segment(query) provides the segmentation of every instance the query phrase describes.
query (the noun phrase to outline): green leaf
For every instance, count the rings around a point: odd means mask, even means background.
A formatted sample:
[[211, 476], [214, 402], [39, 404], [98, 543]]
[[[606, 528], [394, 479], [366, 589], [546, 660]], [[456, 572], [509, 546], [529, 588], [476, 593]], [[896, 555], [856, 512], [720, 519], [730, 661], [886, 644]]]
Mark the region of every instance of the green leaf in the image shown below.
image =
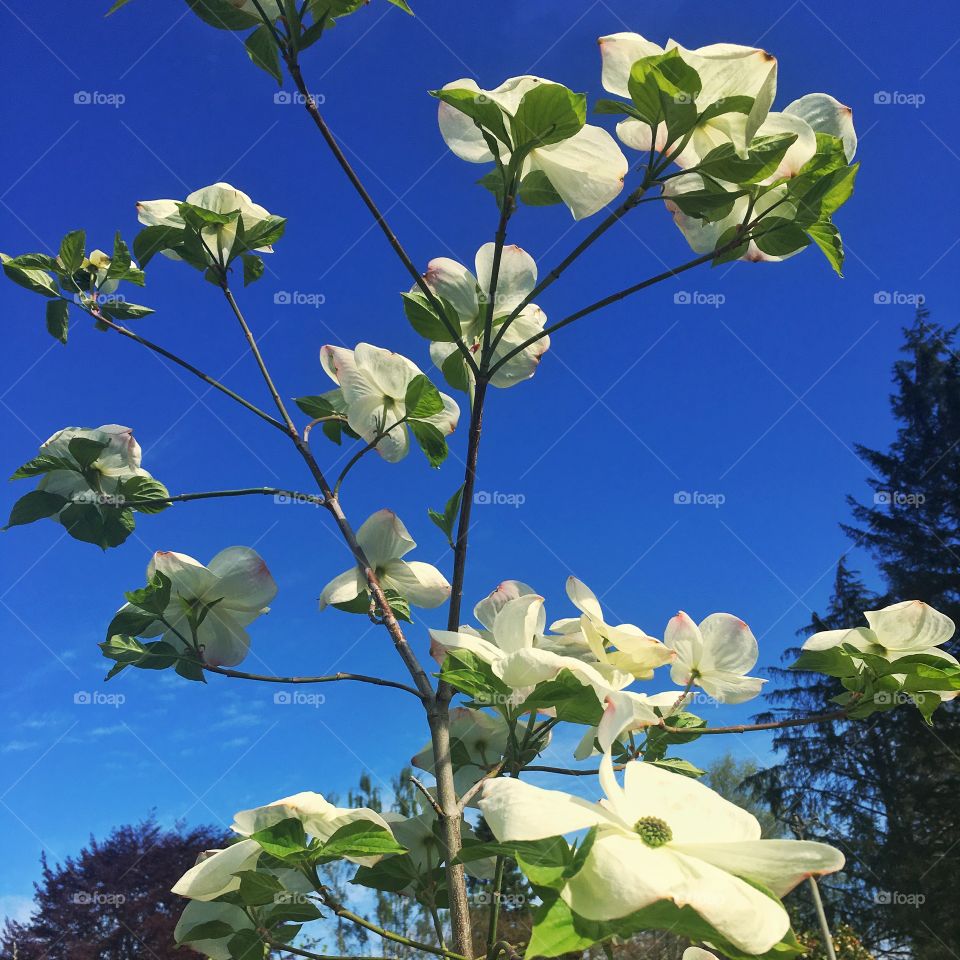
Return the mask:
[[239, 895], [244, 904], [250, 906], [260, 906], [274, 902], [278, 894], [283, 892], [284, 888], [280, 881], [274, 875], [254, 870], [243, 870], [234, 875], [240, 878]]
[[635, 106], [622, 101], [614, 100], [606, 98], [600, 98], [594, 105], [594, 113], [601, 115], [625, 115], [645, 122], [643, 118]]
[[664, 120], [667, 124], [670, 142], [674, 141], [692, 128], [697, 123], [697, 111], [695, 99], [701, 88], [699, 75], [681, 59], [677, 50], [673, 49], [661, 55], [644, 58], [633, 64], [628, 82], [628, 90], [637, 112], [636, 117], [655, 127]]
[[152, 615], [156, 618], [163, 615], [170, 603], [172, 582], [169, 577], [156, 570], [145, 587], [126, 592], [124, 595], [127, 601], [135, 607]]
[[20, 467], [11, 475], [10, 480], [23, 479], [45, 474], [57, 470], [68, 470], [74, 472], [79, 472], [77, 465], [72, 461], [66, 458], [54, 457], [47, 455], [41, 455], [29, 461]]
[[283, 237], [287, 222], [286, 218], [272, 215], [263, 220], [257, 221], [248, 226], [241, 220], [236, 240], [231, 251], [231, 260], [244, 251], [253, 251], [271, 246]]
[[421, 882], [421, 878], [411, 858], [402, 856], [385, 858], [372, 867], [360, 866], [350, 883], [392, 893], [400, 893]]
[[115, 0], [114, 4], [110, 8], [104, 16], [109, 16], [130, 2], [130, 0]]
[[688, 216], [710, 221], [721, 220], [732, 212], [735, 200], [744, 195], [747, 191], [730, 191], [707, 187], [706, 188], [671, 195], [670, 199], [682, 212]]
[[[453, 342], [455, 337], [437, 314], [424, 294], [418, 291], [401, 294], [405, 315], [415, 331], [426, 339], [437, 342]], [[456, 332], [459, 322], [459, 318], [454, 306], [444, 299], [437, 297], [445, 314]]]
[[472, 119], [477, 125], [486, 130], [509, 149], [513, 148], [504, 123], [504, 115], [499, 106], [479, 91], [455, 88], [451, 89], [430, 91], [430, 95], [459, 110]]
[[82, 471], [89, 469], [109, 444], [83, 437], [75, 437], [68, 442], [69, 453], [76, 461]]
[[810, 239], [804, 231], [795, 221], [773, 216], [764, 218], [753, 232], [754, 242], [761, 251], [772, 256], [782, 256], [792, 253], [809, 245]]
[[236, 933], [227, 943], [227, 947], [231, 960], [263, 960], [265, 953], [265, 946], [257, 932], [250, 929], [244, 929]]
[[820, 221], [811, 225], [807, 229], [807, 234], [822, 252], [838, 276], [843, 277], [842, 271], [845, 255], [842, 240], [836, 227], [830, 221]]
[[685, 759], [677, 758], [663, 758], [647, 761], [656, 766], [692, 778], [698, 778], [705, 775], [706, 771], [697, 767]]
[[92, 543], [104, 549], [118, 546], [125, 541], [134, 528], [135, 524], [132, 511], [113, 508], [100, 508], [96, 505], [75, 503], [66, 507], [58, 517], [59, 522], [63, 525], [71, 537], [80, 541]]
[[4, 529], [26, 524], [55, 515], [68, 503], [68, 499], [60, 495], [41, 490], [35, 490], [18, 499], [12, 509], [6, 525]]
[[117, 280], [125, 278], [131, 267], [131, 257], [129, 249], [127, 245], [123, 240], [120, 233], [115, 233], [113, 253], [106, 275], [107, 280], [117, 279]]
[[376, 856], [407, 853], [407, 849], [398, 843], [390, 831], [368, 820], [356, 820], [338, 829], [319, 849], [320, 856], [332, 858]]
[[312, 419], [317, 419], [330, 416], [335, 416], [340, 412], [331, 402], [328, 398], [322, 395], [314, 395], [294, 398], [294, 401], [303, 413]]
[[139, 319], [155, 312], [152, 308], [132, 303], [125, 300], [110, 298], [101, 303], [99, 308], [101, 312], [112, 319]]
[[59, 256], [60, 262], [66, 272], [73, 273], [80, 269], [84, 259], [86, 238], [84, 230], [77, 230], [66, 234], [60, 243]]
[[59, 298], [49, 300], [46, 305], [46, 326], [48, 333], [61, 343], [66, 344], [68, 339], [69, 307], [67, 302]]
[[156, 514], [168, 508], [171, 504], [165, 500], [169, 497], [169, 492], [163, 483], [151, 477], [137, 476], [122, 480], [117, 493], [126, 500], [140, 500], [157, 502], [132, 505], [132, 509], [145, 514]]
[[755, 101], [753, 97], [737, 95], [720, 98], [709, 105], [700, 113], [697, 119], [698, 126], [719, 116], [731, 113], [749, 114], [753, 108]]
[[493, 674], [490, 666], [474, 654], [464, 650], [448, 650], [441, 671], [441, 679], [479, 703], [491, 705], [506, 703], [511, 695], [511, 690]]
[[[749, 237], [735, 244], [724, 252], [716, 254], [710, 264], [715, 267], [731, 261], [737, 260], [745, 254], [749, 247]], [[722, 250], [735, 241], [742, 230], [739, 225], [733, 225], [724, 231], [718, 239], [716, 250]]]
[[24, 288], [48, 297], [60, 297], [59, 288], [50, 275], [41, 269], [21, 266], [17, 264], [11, 258], [1, 255], [2, 259], [2, 268], [8, 278]]
[[442, 398], [438, 390], [425, 375], [419, 374], [412, 379], [407, 387], [404, 400], [407, 417], [413, 420], [423, 420], [443, 412], [444, 406]]
[[583, 128], [586, 115], [586, 97], [582, 94], [576, 94], [561, 84], [542, 82], [533, 87], [525, 93], [510, 123], [516, 149], [520, 150], [526, 146], [536, 147], [555, 143], [571, 138]]
[[[280, 895], [272, 906], [264, 912], [264, 918], [267, 925], [271, 927], [275, 924], [282, 923], [295, 923], [300, 924], [312, 921], [322, 917], [321, 912], [315, 904], [299, 895], [286, 893]], [[277, 929], [271, 931], [274, 938], [279, 938]]]
[[521, 180], [518, 194], [521, 201], [525, 204], [531, 206], [547, 206], [562, 203], [562, 198], [542, 170], [533, 170]]
[[797, 206], [796, 221], [802, 226], [808, 226], [814, 223], [828, 219], [852, 194], [859, 167], [859, 163], [851, 166], [833, 169], [825, 173], [817, 173], [798, 176], [788, 182], [789, 196]]
[[564, 669], [554, 679], [537, 684], [520, 709], [520, 712], [547, 707], [556, 708], [556, 716], [562, 721], [593, 726], [598, 724], [603, 712], [603, 708], [592, 688], [585, 685], [568, 670]]
[[265, 71], [277, 81], [278, 85], [282, 85], [283, 77], [278, 49], [271, 30], [267, 25], [263, 24], [246, 38], [244, 46], [252, 62]]
[[140, 231], [134, 239], [133, 244], [134, 254], [141, 267], [145, 267], [154, 255], [164, 250], [176, 250], [184, 244], [186, 237], [186, 231], [182, 228], [160, 225], [146, 227]]
[[388, 2], [399, 8], [408, 14], [412, 16], [414, 15], [413, 11], [406, 1], [407, 0], [388, 0]]
[[[179, 935], [178, 942], [183, 943], [222, 939], [233, 935], [233, 928], [223, 921], [214, 920], [201, 923]], [[118, 0], [119, 5], [128, 2], [128, 0]]]
[[469, 386], [472, 380], [472, 373], [469, 369], [460, 351], [456, 348], [442, 363], [441, 370], [448, 384], [454, 389], [469, 393]]
[[196, 231], [200, 231], [210, 226], [217, 227], [233, 223], [240, 217], [240, 211], [236, 210], [225, 213], [210, 210], [185, 201], [176, 203], [178, 210], [185, 223]]
[[442, 513], [429, 508], [427, 511], [430, 518], [441, 530], [446, 536], [451, 549], [454, 547], [453, 538], [454, 528], [460, 508], [464, 485], [461, 485], [448, 500]]
[[263, 276], [265, 267], [264, 262], [261, 257], [250, 254], [243, 254], [241, 258], [243, 263], [243, 281], [245, 287], [258, 280]]
[[411, 421], [408, 425], [411, 431], [432, 467], [439, 468], [448, 455], [448, 447], [443, 433], [433, 424], [425, 421]]
[[263, 23], [260, 17], [241, 11], [227, 0], [187, 0], [187, 4], [196, 15], [205, 22], [220, 29], [235, 31], [245, 30]]
[[700, 162], [695, 169], [699, 172], [718, 179], [739, 184], [755, 183], [767, 177], [776, 170], [787, 151], [797, 140], [797, 134], [780, 134], [778, 135], [755, 138], [749, 146], [747, 158], [740, 157], [732, 143], [726, 143], [711, 150]]
[[301, 858], [308, 850], [308, 846], [304, 827], [301, 821], [295, 818], [286, 818], [264, 829], [251, 834], [251, 838], [259, 843], [269, 855], [282, 860]]

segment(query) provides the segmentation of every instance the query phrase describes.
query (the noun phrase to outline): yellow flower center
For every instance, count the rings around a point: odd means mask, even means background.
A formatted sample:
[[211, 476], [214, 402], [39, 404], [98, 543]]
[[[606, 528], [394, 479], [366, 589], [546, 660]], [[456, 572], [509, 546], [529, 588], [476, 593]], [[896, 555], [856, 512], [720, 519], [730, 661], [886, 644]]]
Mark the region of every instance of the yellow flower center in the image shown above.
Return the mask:
[[673, 837], [672, 830], [665, 821], [657, 817], [641, 817], [634, 826], [635, 831], [647, 846], [654, 848], [659, 847], [669, 842]]

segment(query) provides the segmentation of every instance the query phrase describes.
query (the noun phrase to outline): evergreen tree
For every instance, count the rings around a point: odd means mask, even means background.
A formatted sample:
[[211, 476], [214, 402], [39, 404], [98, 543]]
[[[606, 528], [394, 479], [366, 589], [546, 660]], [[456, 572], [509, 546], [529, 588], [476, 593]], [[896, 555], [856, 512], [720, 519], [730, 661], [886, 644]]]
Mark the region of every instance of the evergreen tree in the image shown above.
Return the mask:
[[[833, 923], [849, 922], [871, 950], [888, 955], [908, 955], [917, 960], [955, 960], [954, 948], [960, 941], [960, 911], [955, 910], [955, 891], [960, 880], [960, 763], [960, 711], [950, 702], [938, 709], [932, 730], [912, 708], [875, 714], [865, 721], [833, 723], [779, 730], [773, 742], [783, 761], [753, 778], [779, 818], [787, 822], [797, 815], [805, 822], [807, 836], [825, 839], [845, 849], [846, 871], [823, 885]], [[833, 595], [824, 617], [815, 615], [801, 633], [863, 625], [862, 611], [905, 599], [924, 599], [960, 623], [960, 361], [953, 351], [954, 332], [932, 323], [922, 308], [905, 334], [904, 358], [895, 364], [891, 408], [899, 428], [888, 452], [858, 446], [858, 453], [876, 474], [867, 481], [875, 493], [871, 505], [849, 498], [857, 526], [845, 526], [847, 533], [874, 556], [885, 580], [883, 597], [874, 596], [843, 560], [838, 566]], [[773, 708], [763, 718], [823, 712], [840, 689], [837, 681], [822, 676], [777, 669], [778, 688], [769, 697]], [[785, 663], [795, 659], [797, 649], [786, 651]]]

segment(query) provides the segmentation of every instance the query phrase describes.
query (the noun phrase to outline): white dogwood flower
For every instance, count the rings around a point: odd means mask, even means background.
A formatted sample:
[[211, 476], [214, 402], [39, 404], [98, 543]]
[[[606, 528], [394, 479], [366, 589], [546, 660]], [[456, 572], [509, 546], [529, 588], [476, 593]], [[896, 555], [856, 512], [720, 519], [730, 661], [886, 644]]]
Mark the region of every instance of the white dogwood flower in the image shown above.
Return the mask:
[[277, 593], [277, 586], [261, 556], [250, 547], [234, 546], [220, 551], [206, 566], [190, 556], [170, 551], [157, 551], [147, 566], [148, 583], [158, 571], [171, 581], [170, 601], [164, 614], [165, 623], [158, 619], [140, 635], [144, 637], [162, 636], [163, 640], [178, 649], [184, 649], [184, 640], [192, 641], [190, 623], [183, 601], [194, 607], [209, 605], [207, 612], [197, 629], [197, 641], [206, 663], [212, 666], [233, 666], [245, 659], [251, 641], [245, 628], [269, 609], [269, 604]]
[[70, 441], [79, 440], [104, 445], [85, 472], [69, 469], [56, 469], [43, 474], [38, 484], [38, 489], [62, 496], [69, 500], [95, 502], [103, 496], [115, 495], [122, 481], [137, 477], [151, 477], [141, 466], [141, 448], [135, 439], [131, 428], [113, 424], [107, 424], [94, 429], [75, 427], [64, 428], [47, 439], [39, 449], [39, 456], [79, 465], [70, 450]]
[[713, 613], [698, 625], [683, 610], [669, 621], [664, 638], [665, 645], [677, 654], [671, 670], [671, 677], [674, 683], [684, 686], [692, 683], [701, 687], [717, 701], [735, 704], [747, 701], [758, 695], [765, 680], [745, 675], [756, 665], [759, 654], [757, 641], [750, 629], [743, 621], [727, 613]]
[[676, 655], [660, 641], [645, 634], [640, 628], [628, 623], [613, 626], [606, 623], [598, 598], [583, 582], [572, 576], [566, 582], [567, 594], [571, 601], [581, 612], [580, 617], [562, 619], [552, 623], [549, 630], [571, 638], [580, 638], [596, 660], [640, 679], [650, 679], [656, 667], [669, 663]]
[[[621, 192], [629, 164], [612, 136], [601, 128], [586, 123], [574, 135], [562, 140], [533, 148], [523, 159], [521, 176], [537, 171], [543, 174], [571, 211], [575, 219], [587, 217], [605, 206]], [[482, 133], [471, 118], [450, 104], [441, 101], [438, 116], [441, 134], [452, 151], [462, 159], [476, 163], [492, 162], [494, 157]], [[466, 78], [446, 84], [442, 90], [464, 90], [480, 94], [499, 108], [508, 128], [510, 118], [515, 115], [524, 95], [538, 85], [551, 82], [538, 77], [526, 75], [509, 79], [493, 90], [481, 90], [474, 80]], [[498, 143], [500, 159], [505, 164], [510, 160], [510, 151], [507, 145]]]
[[[400, 423], [408, 414], [406, 397], [409, 384], [423, 373], [413, 362], [399, 354], [361, 342], [354, 350], [328, 345], [321, 348], [320, 357], [322, 368], [340, 388], [348, 424], [353, 431], [370, 443], [383, 434], [376, 447], [377, 452], [388, 462], [397, 462], [409, 453], [410, 441], [406, 423]], [[444, 435], [452, 434], [459, 420], [459, 406], [450, 396], [440, 393], [443, 410], [431, 415], [417, 418], [434, 425]]]
[[628, 762], [622, 788], [616, 778], [609, 753], [601, 761], [600, 784], [607, 798], [599, 804], [558, 791], [546, 790], [512, 777], [487, 781], [478, 807], [499, 842], [540, 840], [594, 827], [598, 833], [581, 869], [567, 881], [560, 895], [576, 915], [592, 921], [614, 921], [663, 900], [694, 910], [729, 942], [746, 953], [762, 954], [779, 942], [789, 929], [789, 917], [781, 904], [751, 885], [757, 882], [781, 897], [808, 876], [834, 872], [843, 867], [842, 853], [822, 843], [793, 840], [762, 840], [759, 821], [699, 782], [643, 762]]
[[[450, 584], [434, 566], [420, 561], [409, 561], [401, 559], [417, 546], [403, 523], [391, 510], [383, 509], [370, 516], [357, 531], [357, 539], [368, 561], [375, 571], [384, 591], [394, 591], [415, 606], [430, 608], [438, 607], [448, 599], [451, 589]], [[329, 605], [350, 604], [368, 595], [368, 585], [365, 577], [358, 567], [352, 567], [335, 578], [323, 588], [319, 601], [321, 611]]]
[[[475, 274], [456, 261], [443, 257], [430, 260], [423, 280], [436, 295], [445, 299], [456, 312], [462, 338], [474, 355], [481, 349], [487, 313], [495, 244], [491, 242], [480, 247], [475, 258]], [[507, 245], [502, 252], [493, 312], [493, 333], [497, 333], [503, 320], [512, 313], [536, 287], [537, 267], [532, 257], [517, 245]], [[496, 363], [526, 340], [541, 333], [546, 323], [546, 316], [536, 304], [527, 304], [509, 326], [492, 354], [492, 364]], [[495, 387], [508, 387], [533, 376], [543, 354], [550, 348], [550, 338], [544, 336], [507, 361], [489, 380]], [[459, 348], [451, 342], [433, 342], [430, 348], [431, 358], [439, 368]]]
[[516, 702], [522, 702], [538, 683], [554, 678], [563, 670], [569, 670], [583, 685], [593, 687], [601, 698], [611, 688], [623, 688], [633, 680], [632, 676], [603, 664], [590, 664], [571, 656], [564, 656], [538, 646], [538, 638], [544, 634], [546, 616], [541, 595], [529, 594], [507, 601], [494, 616], [491, 628], [486, 636], [469, 627], [463, 627], [457, 632], [438, 630], [429, 631], [433, 642], [443, 649], [468, 651], [490, 665], [494, 675], [514, 690]]
[[[905, 657], [920, 655], [937, 658], [952, 666], [960, 666], [960, 661], [940, 647], [954, 636], [955, 626], [953, 620], [922, 601], [915, 600], [898, 602], [876, 611], [867, 611], [863, 614], [870, 626], [817, 632], [804, 642], [802, 650], [821, 651], [849, 644], [866, 654], [881, 657], [893, 663]], [[952, 700], [960, 695], [960, 690], [936, 690], [942, 700]]]
[[[224, 182], [219, 182], [193, 192], [187, 196], [185, 202], [216, 214], [227, 215], [238, 214], [227, 223], [212, 223], [203, 227], [200, 233], [210, 252], [206, 254], [209, 261], [211, 252], [217, 262], [226, 264], [230, 259], [230, 255], [236, 238], [238, 223], [242, 223], [245, 232], [249, 233], [272, 216], [264, 207], [253, 202], [247, 194]], [[187, 225], [179, 209], [180, 200], [160, 199], [149, 201], [139, 201], [137, 205], [138, 221], [147, 226], [164, 226], [182, 229]], [[259, 253], [273, 253], [272, 245], [253, 248]], [[162, 253], [172, 259], [183, 259], [171, 250], [163, 250]]]

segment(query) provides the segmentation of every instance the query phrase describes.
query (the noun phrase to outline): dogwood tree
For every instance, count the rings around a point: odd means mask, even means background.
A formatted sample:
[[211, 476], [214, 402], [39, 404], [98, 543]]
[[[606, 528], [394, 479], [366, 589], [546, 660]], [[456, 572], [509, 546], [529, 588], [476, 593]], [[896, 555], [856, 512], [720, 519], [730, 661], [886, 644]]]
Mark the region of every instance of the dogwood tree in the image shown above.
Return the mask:
[[[811, 93], [776, 111], [777, 60], [764, 50], [724, 43], [693, 49], [624, 32], [600, 38], [600, 81], [611, 97], [588, 106], [587, 97], [552, 79], [518, 75], [486, 89], [471, 79], [452, 80], [435, 89], [440, 134], [456, 157], [484, 167], [480, 185], [490, 193], [491, 233], [478, 233], [475, 263], [466, 267], [436, 250], [422, 273], [349, 163], [310, 92], [302, 70], [326, 31], [363, 8], [362, 0], [187, 0], [193, 12], [212, 27], [240, 34], [252, 62], [277, 80], [290, 75], [311, 119], [412, 284], [392, 307], [423, 342], [411, 341], [420, 363], [362, 341], [353, 348], [312, 343], [333, 389], [287, 404], [240, 303], [240, 289], [262, 277], [264, 254], [281, 255], [285, 220], [227, 183], [201, 187], [184, 198], [139, 201], [132, 251], [118, 232], [110, 253], [88, 250], [83, 230], [67, 233], [56, 256], [34, 253], [2, 258], [6, 277], [45, 299], [47, 329], [63, 344], [77, 316], [159, 354], [228, 396], [266, 427], [282, 432], [317, 484], [312, 492], [260, 488], [173, 493], [144, 467], [130, 427], [60, 428], [13, 476], [37, 484], [13, 506], [9, 527], [50, 519], [76, 538], [106, 549], [121, 546], [140, 516], [159, 514], [172, 504], [224, 497], [286, 494], [321, 504], [345, 548], [321, 593], [319, 617], [352, 615], [379, 624], [409, 675], [405, 682], [363, 674], [275, 677], [238, 670], [256, 637], [257, 621], [279, 588], [262, 556], [249, 547], [226, 547], [206, 564], [177, 552], [157, 552], [141, 585], [107, 622], [102, 649], [112, 676], [125, 669], [174, 670], [186, 681], [203, 681], [208, 673], [278, 684], [348, 682], [393, 689], [421, 701], [429, 742], [415, 761], [435, 782], [421, 787], [422, 809], [412, 818], [333, 806], [304, 772], [303, 792], [236, 814], [233, 845], [204, 854], [173, 889], [189, 901], [177, 929], [177, 940], [210, 957], [249, 960], [275, 949], [316, 957], [297, 943], [302, 925], [331, 914], [408, 948], [455, 960], [474, 955], [466, 874], [492, 878], [495, 893], [486, 938], [486, 957], [555, 956], [648, 929], [668, 928], [729, 958], [788, 958], [801, 952], [780, 898], [805, 878], [841, 869], [843, 855], [821, 842], [761, 839], [758, 821], [702, 784], [681, 749], [697, 737], [866, 716], [911, 700], [927, 719], [960, 689], [960, 665], [940, 649], [954, 623], [917, 599], [866, 615], [869, 625], [812, 637], [796, 666], [839, 678], [845, 690], [832, 711], [759, 726], [711, 727], [689, 709], [696, 686], [721, 703], [742, 703], [759, 694], [763, 681], [751, 675], [761, 651], [748, 625], [727, 612], [675, 616], [667, 625], [610, 624], [594, 592], [572, 577], [566, 587], [573, 608], [549, 626], [543, 598], [533, 586], [505, 578], [466, 615], [462, 596], [487, 390], [509, 389], [526, 404], [537, 404], [536, 370], [556, 334], [577, 321], [687, 270], [734, 261], [783, 261], [813, 245], [839, 275], [844, 251], [833, 217], [854, 191], [856, 138], [851, 109], [826, 93]], [[219, 288], [261, 373], [272, 413], [128, 325], [154, 312], [126, 298], [155, 271], [179, 271], [185, 288], [206, 281]], [[642, 205], [663, 206], [696, 255], [551, 321], [541, 306], [547, 293], [612, 226]], [[383, 469], [419, 450], [432, 468], [445, 464], [450, 442], [464, 443], [466, 468], [445, 508], [429, 512], [452, 546], [447, 571], [416, 558], [416, 543], [389, 503], [368, 518], [348, 515], [342, 492], [354, 464], [376, 451]], [[354, 884], [421, 901], [435, 919], [432, 943], [374, 925], [322, 883], [319, 867], [337, 861], [354, 865]], [[513, 228], [552, 203], [565, 205], [575, 220], [589, 220], [575, 246], [554, 265], [514, 244]], [[497, 892], [508, 860], [515, 861], [537, 895], [535, 922], [528, 944], [507, 943], [498, 936]], [[581, 728], [577, 757], [600, 756], [596, 767], [545, 768], [536, 762], [559, 723]], [[606, 799], [594, 804], [566, 791], [532, 786], [523, 775], [539, 768], [563, 777], [596, 776]], [[425, 632], [411, 609], [446, 607], [447, 629]], [[337, 478], [325, 466], [329, 441], [355, 449]], [[496, 839], [481, 843], [470, 828], [480, 810]], [[510, 571], [490, 571], [491, 586]], [[712, 956], [694, 947], [689, 960]]]

